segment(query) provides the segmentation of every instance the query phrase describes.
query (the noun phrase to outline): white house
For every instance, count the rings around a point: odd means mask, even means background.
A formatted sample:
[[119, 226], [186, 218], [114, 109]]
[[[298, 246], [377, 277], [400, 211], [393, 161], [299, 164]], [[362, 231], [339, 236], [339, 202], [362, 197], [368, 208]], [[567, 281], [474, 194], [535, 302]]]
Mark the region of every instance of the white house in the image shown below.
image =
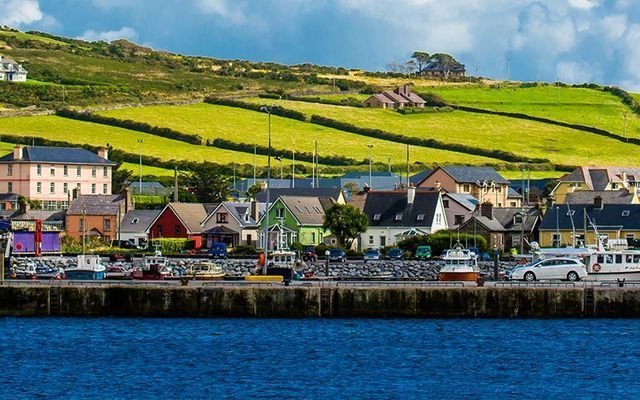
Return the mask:
[[131, 210], [125, 214], [120, 224], [119, 240], [124, 241], [129, 241], [136, 245], [142, 245], [147, 243], [148, 239], [148, 230], [152, 222], [157, 218], [161, 211], [162, 210]]
[[364, 206], [363, 211], [368, 217], [368, 230], [360, 236], [359, 241], [361, 250], [368, 248], [382, 248], [395, 245], [404, 239], [412, 236], [428, 234], [448, 229], [448, 224], [441, 193], [437, 191], [418, 191], [413, 187], [405, 191], [372, 191], [368, 193]]
[[27, 82], [27, 76], [28, 72], [19, 64], [16, 61], [9, 59], [0, 56], [0, 81], [23, 82]]
[[257, 246], [258, 232], [258, 224], [257, 220], [264, 211], [264, 205], [254, 201], [252, 202], [222, 202], [213, 210], [201, 224], [203, 228], [203, 242], [207, 248], [211, 247], [213, 243], [221, 242], [225, 243], [228, 247], [234, 247], [238, 245], [244, 245]]

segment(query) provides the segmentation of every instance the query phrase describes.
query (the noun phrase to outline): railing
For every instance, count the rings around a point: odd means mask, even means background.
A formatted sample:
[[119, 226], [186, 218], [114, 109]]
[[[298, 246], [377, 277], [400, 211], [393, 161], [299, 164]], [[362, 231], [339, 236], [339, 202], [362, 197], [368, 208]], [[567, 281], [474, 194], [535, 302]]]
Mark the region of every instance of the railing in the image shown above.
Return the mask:
[[274, 282], [262, 281], [264, 282], [258, 281], [213, 281], [211, 282], [203, 282], [202, 285], [204, 287], [235, 287], [258, 286], [272, 286], [276, 285], [279, 286], [283, 286], [283, 283]]
[[546, 288], [553, 287], [576, 287], [576, 282], [531, 282], [509, 281], [494, 281], [494, 287], [512, 287], [510, 288], [519, 287]]
[[344, 286], [367, 287], [413, 287], [417, 286], [456, 287], [464, 287], [464, 283], [457, 281], [338, 281], [336, 282], [326, 282], [329, 283], [335, 283], [336, 287]]

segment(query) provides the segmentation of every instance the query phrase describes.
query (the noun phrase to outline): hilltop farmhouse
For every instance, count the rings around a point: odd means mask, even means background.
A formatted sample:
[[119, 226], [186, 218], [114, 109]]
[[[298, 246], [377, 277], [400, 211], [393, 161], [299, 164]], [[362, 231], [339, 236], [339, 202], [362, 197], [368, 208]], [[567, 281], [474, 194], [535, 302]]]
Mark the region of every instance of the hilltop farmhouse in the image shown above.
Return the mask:
[[396, 88], [392, 91], [387, 90], [379, 94], [374, 94], [362, 102], [364, 108], [374, 108], [395, 109], [407, 107], [412, 107], [423, 108], [426, 102], [412, 91], [412, 85], [406, 84]]
[[28, 72], [19, 64], [14, 60], [5, 58], [0, 55], [0, 81], [21, 82], [26, 82]]

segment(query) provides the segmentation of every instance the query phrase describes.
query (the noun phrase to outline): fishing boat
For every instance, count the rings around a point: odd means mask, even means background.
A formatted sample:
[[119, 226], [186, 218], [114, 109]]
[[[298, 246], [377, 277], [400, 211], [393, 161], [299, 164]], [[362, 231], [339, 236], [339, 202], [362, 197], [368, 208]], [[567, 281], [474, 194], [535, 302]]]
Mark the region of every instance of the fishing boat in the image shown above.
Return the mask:
[[187, 271], [186, 275], [191, 277], [195, 280], [218, 280], [223, 279], [226, 274], [222, 268], [222, 267], [215, 263], [213, 263], [207, 260], [204, 260], [190, 267]]
[[118, 280], [124, 280], [131, 279], [132, 272], [124, 267], [123, 265], [111, 265], [107, 267], [106, 276], [107, 279]]
[[166, 257], [162, 256], [162, 253], [158, 250], [156, 250], [153, 256], [145, 256], [143, 260], [143, 264], [140, 268], [135, 268], [132, 273], [132, 279], [137, 280], [164, 280], [171, 272], [168, 266], [168, 261]]
[[101, 280], [106, 278], [106, 268], [101, 262], [100, 256], [96, 255], [91, 255], [83, 254], [78, 256], [76, 266], [65, 269], [65, 278], [73, 280]]
[[475, 281], [478, 279], [479, 275], [477, 263], [477, 255], [469, 250], [464, 248], [459, 243], [452, 249], [446, 250], [445, 254], [442, 258], [444, 261], [444, 266], [440, 269], [439, 278], [440, 281]]

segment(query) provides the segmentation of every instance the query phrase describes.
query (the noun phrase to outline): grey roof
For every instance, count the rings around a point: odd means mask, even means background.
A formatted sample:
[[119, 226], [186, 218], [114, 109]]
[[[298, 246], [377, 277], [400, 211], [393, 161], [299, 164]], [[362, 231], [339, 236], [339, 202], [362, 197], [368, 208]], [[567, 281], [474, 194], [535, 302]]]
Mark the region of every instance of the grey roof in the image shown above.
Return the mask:
[[20, 196], [18, 194], [14, 193], [0, 193], [0, 201], [18, 201]]
[[451, 199], [466, 208], [470, 211], [474, 211], [478, 205], [478, 200], [472, 195], [468, 194], [446, 193], [442, 197], [447, 197]]
[[158, 189], [167, 188], [159, 182], [155, 181], [145, 181], [141, 182], [135, 181], [129, 183], [128, 186], [132, 186], [135, 188], [141, 187], [144, 189]]
[[510, 186], [508, 189], [507, 199], [508, 198], [520, 198], [520, 200], [523, 196], [514, 188]]
[[592, 204], [586, 204], [584, 205], [576, 204], [571, 206], [563, 205], [557, 205], [550, 208], [545, 215], [540, 226], [540, 230], [555, 231], [557, 225], [559, 230], [571, 230], [574, 225], [578, 231], [583, 230], [584, 213], [585, 209], [588, 216], [587, 223], [587, 229], [592, 232], [593, 228], [589, 222], [589, 219], [596, 225], [600, 231], [623, 229], [621, 230], [640, 230], [640, 205], [636, 204], [629, 204], [625, 205], [615, 204], [604, 204], [602, 209], [596, 207]]
[[96, 154], [83, 148], [57, 147], [31, 146], [23, 147], [23, 157], [19, 160], [15, 160], [12, 152], [0, 158], [0, 163], [19, 162], [31, 162], [54, 163], [102, 165], [108, 165], [113, 166], [118, 165], [114, 162], [100, 157]]
[[24, 214], [19, 211], [15, 212], [11, 217], [12, 220], [23, 221], [30, 221], [38, 219], [49, 222], [61, 222], [65, 220], [65, 211], [63, 210], [54, 211], [50, 210], [27, 210]]
[[624, 188], [616, 191], [606, 190], [595, 191], [587, 190], [580, 190], [567, 194], [565, 201], [566, 204], [593, 204], [596, 197], [600, 197], [604, 204], [631, 204], [634, 199], [634, 195]]
[[609, 177], [607, 169], [593, 169], [588, 171], [591, 179], [593, 190], [604, 190], [607, 186], [609, 182]]
[[200, 233], [202, 230], [201, 222], [205, 220], [208, 214], [204, 204], [200, 203], [177, 203], [173, 202], [166, 205], [165, 209], [172, 211], [184, 225], [188, 232], [189, 233]]
[[394, 104], [394, 101], [386, 96], [385, 96], [382, 94], [373, 94], [373, 95], [369, 97], [373, 97], [384, 103], [390, 104]]
[[[310, 197], [318, 197], [333, 198], [334, 200], [338, 200], [343, 190], [339, 188], [273, 188], [270, 191], [270, 200], [271, 202], [275, 201], [278, 197], [285, 196]], [[266, 191], [261, 191], [256, 195], [257, 201], [264, 203], [266, 202]]]
[[[369, 226], [385, 226], [416, 227], [429, 227], [433, 223], [436, 208], [441, 194], [437, 192], [416, 191], [414, 201], [410, 206], [407, 201], [407, 191], [377, 192], [373, 191], [368, 193], [365, 202], [363, 211], [367, 215], [369, 222]], [[421, 220], [417, 219], [420, 214], [422, 216]], [[395, 218], [400, 215], [399, 219]], [[375, 217], [379, 215], [379, 219]]]
[[456, 182], [465, 183], [476, 183], [484, 181], [493, 181], [500, 184], [509, 184], [510, 182], [503, 177], [492, 167], [476, 166], [442, 166], [441, 169], [454, 178]]
[[421, 182], [425, 180], [433, 171], [434, 170], [428, 169], [420, 172], [411, 176], [410, 175], [409, 182], [415, 186], [416, 186]]
[[524, 231], [528, 233], [534, 230], [539, 221], [541, 213], [539, 209], [531, 207], [525, 209], [514, 207], [500, 207], [502, 208], [492, 207], [493, 217], [489, 218], [480, 214], [480, 210], [475, 211], [471, 218], [463, 223], [460, 227], [469, 226], [475, 222], [481, 224], [490, 231], [495, 232], [508, 232], [506, 231], [517, 232], [523, 229], [522, 224], [515, 222], [515, 218], [518, 214], [523, 216]]
[[281, 196], [279, 199], [284, 203], [301, 225], [311, 225], [318, 226], [322, 225], [324, 221], [325, 211], [319, 197], [286, 196]]
[[122, 233], [142, 233], [147, 231], [151, 224], [157, 217], [160, 214], [161, 210], [132, 210], [127, 212], [121, 222], [120, 229]]
[[[242, 228], [258, 225], [257, 221], [251, 216], [251, 202], [231, 202], [225, 201], [209, 211], [206, 219], [202, 221], [202, 224], [205, 229], [209, 229], [218, 224], [212, 217], [215, 211], [224, 206], [224, 207], [239, 223]], [[265, 203], [258, 203], [258, 212], [261, 216], [265, 208]], [[245, 222], [244, 216], [248, 213], [250, 218]]]
[[121, 205], [126, 200], [126, 196], [123, 194], [117, 194], [115, 195], [81, 195], [71, 202], [67, 211], [67, 215], [82, 215], [86, 213], [86, 215], [117, 215]]

